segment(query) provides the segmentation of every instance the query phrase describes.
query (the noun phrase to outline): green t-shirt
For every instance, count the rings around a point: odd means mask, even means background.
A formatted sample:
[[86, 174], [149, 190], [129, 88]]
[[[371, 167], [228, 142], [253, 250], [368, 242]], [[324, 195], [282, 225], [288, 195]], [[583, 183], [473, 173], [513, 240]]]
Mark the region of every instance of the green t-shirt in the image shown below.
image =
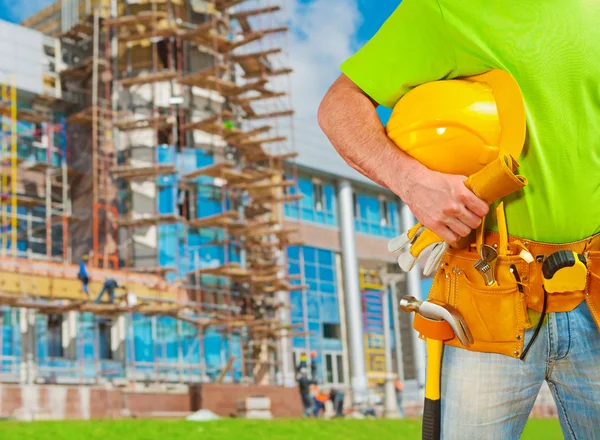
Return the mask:
[[554, 243], [576, 241], [600, 232], [600, 2], [573, 0], [404, 0], [373, 38], [341, 67], [342, 71], [372, 98], [382, 105], [392, 107], [408, 90], [422, 83], [482, 73], [497, 68], [511, 73], [520, 85], [525, 100], [527, 119], [527, 140], [521, 157], [519, 173], [527, 177], [529, 185], [517, 195], [508, 197], [505, 202], [509, 234], [525, 238]]

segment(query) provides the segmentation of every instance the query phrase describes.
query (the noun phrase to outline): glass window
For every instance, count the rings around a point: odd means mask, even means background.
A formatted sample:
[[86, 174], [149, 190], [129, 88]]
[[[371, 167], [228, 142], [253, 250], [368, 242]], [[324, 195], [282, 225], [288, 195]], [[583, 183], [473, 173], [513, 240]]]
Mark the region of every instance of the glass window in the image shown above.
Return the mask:
[[48, 314], [47, 329], [47, 355], [50, 357], [63, 357], [62, 332], [63, 315], [57, 314]]
[[388, 203], [386, 200], [382, 200], [381, 203], [381, 218], [380, 222], [381, 226], [386, 226], [390, 224], [389, 215], [390, 217], [389, 207]]
[[319, 280], [327, 282], [334, 282], [335, 273], [334, 272], [333, 268], [329, 267], [319, 266], [318, 274], [319, 276]]
[[98, 323], [99, 339], [99, 358], [106, 360], [112, 360], [111, 337], [111, 321], [104, 319], [100, 319]]
[[[298, 192], [304, 196], [300, 201], [300, 218], [304, 221], [322, 224], [335, 225], [335, 198], [333, 185], [318, 181], [314, 183], [311, 179], [299, 177], [298, 182]], [[298, 218], [298, 202], [291, 202], [286, 204], [284, 212], [287, 217]], [[297, 189], [290, 187], [289, 192], [295, 194]]]
[[325, 357], [325, 363], [326, 379], [326, 383], [330, 384], [334, 383], [334, 373], [333, 356], [330, 354], [326, 354]]
[[355, 199], [356, 206], [355, 207], [355, 227], [357, 231], [362, 233], [386, 237], [393, 237], [399, 234], [398, 216], [396, 211], [398, 210], [398, 204], [388, 199], [383, 199], [363, 194], [359, 194]]
[[345, 382], [344, 374], [343, 357], [341, 354], [336, 355], [337, 373], [337, 382], [341, 384]]
[[303, 250], [303, 255], [305, 264], [308, 263], [314, 263], [316, 262], [315, 255], [315, 248], [309, 247], [304, 247]]
[[159, 186], [158, 203], [158, 210], [159, 214], [168, 214], [173, 213], [175, 209], [174, 194], [174, 186]]
[[328, 250], [322, 249], [318, 249], [318, 263], [321, 265], [333, 266], [334, 261], [333, 263], [334, 256], [333, 252]]
[[325, 323], [323, 325], [323, 337], [327, 339], [340, 339], [341, 337], [341, 328], [339, 324]]
[[305, 274], [306, 279], [312, 280], [317, 279], [317, 269], [315, 265], [311, 264], [305, 264]]
[[337, 296], [333, 295], [321, 295], [321, 303], [322, 317], [323, 321], [330, 323], [340, 323], [339, 312], [339, 306]]
[[319, 182], [314, 182], [313, 184], [314, 202], [314, 209], [317, 211], [323, 211], [325, 207], [324, 204], [324, 196], [323, 185]]

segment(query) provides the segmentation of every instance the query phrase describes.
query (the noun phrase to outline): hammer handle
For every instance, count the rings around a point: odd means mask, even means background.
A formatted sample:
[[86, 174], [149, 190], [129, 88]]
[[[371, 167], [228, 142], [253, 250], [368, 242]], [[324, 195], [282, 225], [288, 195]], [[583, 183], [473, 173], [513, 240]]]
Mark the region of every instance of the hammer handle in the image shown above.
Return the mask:
[[427, 338], [427, 349], [428, 353], [427, 360], [427, 371], [424, 408], [422, 432], [422, 440], [439, 440], [441, 433], [441, 411], [440, 390], [441, 368], [443, 345], [443, 341]]

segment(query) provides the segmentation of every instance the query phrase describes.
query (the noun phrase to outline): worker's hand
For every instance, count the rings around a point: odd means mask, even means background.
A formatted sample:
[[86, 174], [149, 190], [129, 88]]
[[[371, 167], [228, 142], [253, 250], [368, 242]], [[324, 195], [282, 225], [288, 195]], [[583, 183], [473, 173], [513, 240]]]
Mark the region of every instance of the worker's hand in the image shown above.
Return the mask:
[[399, 193], [401, 198], [409, 207], [414, 215], [422, 224], [447, 242], [452, 243], [458, 241], [460, 237], [466, 237], [481, 224], [482, 218], [487, 214], [489, 207], [487, 203], [479, 198], [465, 186], [466, 176], [446, 174], [433, 171], [421, 166], [404, 178]]

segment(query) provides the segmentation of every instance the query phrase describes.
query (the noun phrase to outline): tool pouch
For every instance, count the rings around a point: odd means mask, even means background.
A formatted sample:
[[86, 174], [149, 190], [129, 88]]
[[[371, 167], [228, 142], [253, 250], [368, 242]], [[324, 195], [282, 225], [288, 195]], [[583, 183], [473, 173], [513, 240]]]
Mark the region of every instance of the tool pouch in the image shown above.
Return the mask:
[[[538, 311], [542, 309], [543, 295], [541, 263], [536, 262], [528, 263], [518, 255], [524, 244], [532, 255], [548, 255], [560, 249], [568, 249], [586, 256], [589, 274], [585, 291], [553, 293], [548, 295], [547, 312], [569, 312], [585, 301], [600, 332], [600, 234], [593, 237], [577, 242], [560, 245], [548, 243], [541, 243], [513, 237], [509, 239], [509, 256], [500, 255], [496, 261], [495, 274], [497, 285], [486, 286], [483, 278], [473, 266], [479, 258], [479, 254], [475, 250], [463, 249], [449, 249], [444, 256], [442, 264], [433, 281], [429, 294], [428, 299], [452, 305], [462, 314], [476, 342], [466, 349], [474, 351], [498, 353], [517, 358], [521, 355], [523, 349], [524, 331], [538, 323], [529, 321], [528, 308]], [[497, 245], [500, 241], [498, 233], [487, 231], [485, 235], [485, 242], [490, 245]], [[455, 337], [446, 344], [464, 348]], [[510, 266], [515, 268], [522, 282], [518, 284]]]
[[588, 263], [589, 274], [585, 294], [586, 300], [592, 316], [600, 332], [600, 250], [598, 251], [589, 251], [586, 256]]
[[[525, 291], [521, 292], [519, 286], [510, 270], [511, 265], [522, 267], [523, 261], [519, 256], [498, 257], [495, 274], [498, 285], [486, 286], [484, 280], [473, 266], [479, 259], [479, 253], [465, 249], [449, 249], [443, 259], [442, 266], [436, 275], [429, 293], [428, 300], [433, 300], [452, 305], [462, 314], [474, 338], [474, 343], [468, 349], [474, 351], [499, 353], [513, 357], [519, 357], [523, 348], [523, 338], [525, 329], [532, 326], [528, 321]], [[457, 338], [445, 342], [453, 346], [464, 348]]]

